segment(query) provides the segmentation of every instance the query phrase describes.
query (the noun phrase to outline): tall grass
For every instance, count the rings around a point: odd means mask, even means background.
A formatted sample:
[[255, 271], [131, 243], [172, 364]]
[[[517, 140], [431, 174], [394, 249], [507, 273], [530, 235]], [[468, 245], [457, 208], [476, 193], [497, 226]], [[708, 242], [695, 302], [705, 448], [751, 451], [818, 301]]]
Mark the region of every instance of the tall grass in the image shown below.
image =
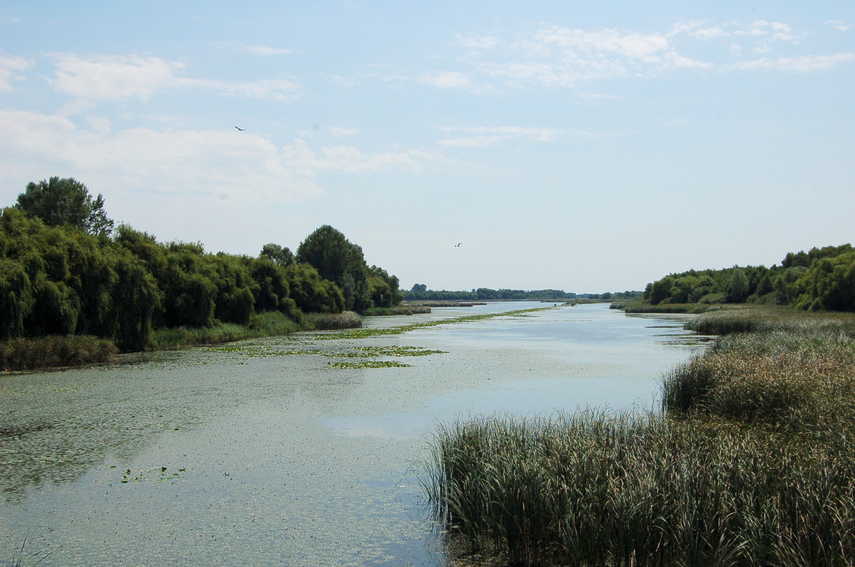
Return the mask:
[[840, 331], [855, 337], [855, 313], [805, 312], [782, 306], [751, 306], [730, 306], [726, 309], [708, 313], [686, 323], [686, 328], [705, 334], [713, 334], [724, 335], [736, 333], [757, 332], [781, 330], [798, 332], [832, 330]]
[[305, 330], [334, 330], [358, 328], [362, 327], [362, 321], [359, 315], [352, 311], [346, 311], [339, 313], [310, 313], [305, 315]]
[[41, 368], [60, 367], [107, 362], [113, 359], [119, 351], [112, 341], [84, 335], [71, 335], [67, 336], [51, 336], [32, 338], [16, 338], [0, 343], [0, 370], [25, 370]]
[[717, 327], [755, 330], [721, 338], [711, 349], [670, 373], [662, 382], [663, 414], [610, 416], [592, 411], [548, 420], [483, 418], [442, 428], [436, 438], [425, 487], [436, 514], [459, 547], [513, 565], [714, 565], [855, 566], [855, 337], [852, 314], [794, 315], [788, 310], [755, 307], [701, 317], [715, 320]]
[[162, 350], [175, 349], [190, 346], [216, 344], [266, 336], [277, 336], [303, 330], [303, 326], [279, 312], [272, 311], [254, 315], [248, 325], [240, 325], [232, 323], [220, 323], [211, 327], [194, 328], [182, 327], [157, 329], [152, 334], [149, 347], [153, 350]]
[[461, 423], [440, 430], [434, 444], [434, 459], [425, 485], [436, 516], [443, 519], [451, 537], [469, 551], [500, 558], [509, 565], [808, 565], [847, 566], [855, 556], [855, 523], [853, 475], [855, 468], [850, 446], [844, 441], [812, 445], [759, 429], [746, 430], [738, 425], [696, 420], [676, 421], [660, 416], [609, 416], [588, 412], [546, 420], [488, 418]]
[[383, 316], [406, 315], [429, 313], [431, 313], [431, 307], [426, 305], [399, 304], [400, 305], [388, 307], [372, 307], [366, 310], [365, 315], [370, 316]]
[[685, 313], [696, 314], [703, 313], [708, 311], [720, 309], [721, 306], [696, 303], [672, 304], [651, 304], [638, 301], [633, 302], [615, 303], [610, 304], [610, 309], [621, 309], [628, 313], [651, 313], [674, 314], [681, 314]]
[[672, 415], [701, 414], [753, 423], [757, 422], [791, 430], [814, 429], [835, 429], [855, 423], [855, 341], [841, 331], [829, 330], [821, 326], [815, 329], [807, 327], [758, 333], [733, 335], [722, 338], [705, 354], [680, 366], [666, 376], [662, 388], [664, 409]]

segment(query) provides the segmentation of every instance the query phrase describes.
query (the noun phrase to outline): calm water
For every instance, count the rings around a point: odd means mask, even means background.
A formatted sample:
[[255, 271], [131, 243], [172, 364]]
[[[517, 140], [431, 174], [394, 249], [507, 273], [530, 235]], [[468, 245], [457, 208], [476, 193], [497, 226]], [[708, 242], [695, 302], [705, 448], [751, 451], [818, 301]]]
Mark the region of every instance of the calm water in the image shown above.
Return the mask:
[[[674, 321], [625, 315], [604, 305], [581, 305], [510, 317], [421, 329], [401, 335], [349, 341], [315, 341], [306, 336], [248, 341], [225, 349], [201, 349], [158, 354], [139, 364], [0, 378], [0, 563], [18, 557], [16, 550], [25, 539], [24, 564], [55, 565], [154, 565], [184, 563], [203, 565], [444, 565], [443, 551], [434, 539], [418, 479], [436, 425], [479, 414], [546, 415], [592, 405], [620, 410], [653, 408], [662, 374], [701, 348]], [[338, 359], [316, 354], [286, 355], [282, 352], [317, 349], [329, 354], [355, 351], [358, 346], [413, 346], [446, 351], [428, 356], [388, 359], [412, 364], [408, 368], [338, 369], [328, 364]], [[392, 326], [424, 320], [545, 305], [519, 302], [462, 308], [435, 308], [433, 314], [371, 319], [367, 326]]]

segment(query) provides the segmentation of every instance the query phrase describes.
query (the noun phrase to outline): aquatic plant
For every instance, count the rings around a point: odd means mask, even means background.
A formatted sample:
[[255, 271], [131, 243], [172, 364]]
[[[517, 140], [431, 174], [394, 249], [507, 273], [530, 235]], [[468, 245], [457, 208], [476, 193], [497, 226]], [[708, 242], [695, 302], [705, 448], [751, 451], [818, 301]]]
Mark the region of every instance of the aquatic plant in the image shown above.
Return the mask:
[[385, 368], [396, 367], [400, 368], [405, 367], [410, 367], [410, 365], [396, 361], [368, 360], [363, 360], [358, 362], [344, 361], [330, 362], [329, 366], [334, 368], [345, 369], [374, 368]]

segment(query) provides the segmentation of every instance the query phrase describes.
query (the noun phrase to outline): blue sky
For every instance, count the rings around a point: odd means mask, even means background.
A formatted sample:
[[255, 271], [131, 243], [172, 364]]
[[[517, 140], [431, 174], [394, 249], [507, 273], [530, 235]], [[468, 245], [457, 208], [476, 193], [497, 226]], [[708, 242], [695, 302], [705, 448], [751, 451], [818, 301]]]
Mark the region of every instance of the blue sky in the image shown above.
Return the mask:
[[266, 241], [295, 248], [315, 227], [330, 223], [363, 247], [368, 261], [397, 273], [404, 287], [426, 282], [431, 288], [552, 287], [580, 292], [637, 289], [671, 271], [742, 264], [773, 264], [788, 251], [852, 241], [855, 197], [855, 3], [849, 2], [490, 2], [250, 2], [6, 2], [0, 8], [0, 201], [11, 205], [29, 181], [55, 176], [74, 177], [105, 197], [109, 216], [167, 240], [201, 241], [208, 250], [255, 255]]

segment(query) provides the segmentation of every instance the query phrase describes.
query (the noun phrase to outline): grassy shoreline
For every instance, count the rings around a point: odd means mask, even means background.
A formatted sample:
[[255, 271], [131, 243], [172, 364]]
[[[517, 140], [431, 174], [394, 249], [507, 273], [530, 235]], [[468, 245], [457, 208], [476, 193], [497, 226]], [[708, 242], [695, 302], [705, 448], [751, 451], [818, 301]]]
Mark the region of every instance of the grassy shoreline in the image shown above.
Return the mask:
[[437, 518], [447, 531], [461, 565], [816, 565], [843, 566], [855, 564], [855, 451], [855, 314], [807, 314], [791, 310], [760, 307], [718, 311], [698, 317], [688, 324], [708, 332], [728, 332], [707, 352], [667, 374], [662, 384], [662, 413], [613, 416], [592, 411], [550, 419], [479, 418], [441, 428], [434, 442], [432, 459], [424, 484]]
[[[255, 315], [247, 326], [230, 323], [220, 323], [212, 327], [196, 328], [181, 327], [156, 329], [152, 334], [149, 346], [145, 352], [183, 349], [198, 346], [215, 345], [254, 338], [285, 335], [302, 331], [336, 330], [356, 328], [362, 325], [360, 317], [354, 312], [347, 311], [340, 313], [306, 313], [299, 323], [278, 312], [268, 312]], [[13, 339], [0, 343], [0, 372], [12, 372], [70, 368], [115, 362], [121, 359], [118, 349], [111, 340], [96, 337], [70, 335]]]
[[[333, 314], [319, 313], [305, 314], [300, 324], [277, 312], [269, 312], [255, 315], [249, 325], [223, 323], [207, 328], [167, 328], [154, 330], [148, 351], [176, 350], [198, 346], [215, 345], [254, 338], [284, 335], [304, 331], [337, 331], [314, 336], [318, 340], [355, 339], [381, 335], [397, 335], [419, 328], [448, 324], [475, 321], [502, 316], [517, 316], [531, 312], [555, 308], [551, 306], [487, 314], [482, 314], [417, 323], [384, 329], [361, 329], [362, 321], [358, 314], [348, 311]], [[119, 351], [111, 341], [94, 337], [60, 336], [26, 339], [16, 339], [0, 343], [0, 372], [12, 372], [77, 367], [117, 361]]]

